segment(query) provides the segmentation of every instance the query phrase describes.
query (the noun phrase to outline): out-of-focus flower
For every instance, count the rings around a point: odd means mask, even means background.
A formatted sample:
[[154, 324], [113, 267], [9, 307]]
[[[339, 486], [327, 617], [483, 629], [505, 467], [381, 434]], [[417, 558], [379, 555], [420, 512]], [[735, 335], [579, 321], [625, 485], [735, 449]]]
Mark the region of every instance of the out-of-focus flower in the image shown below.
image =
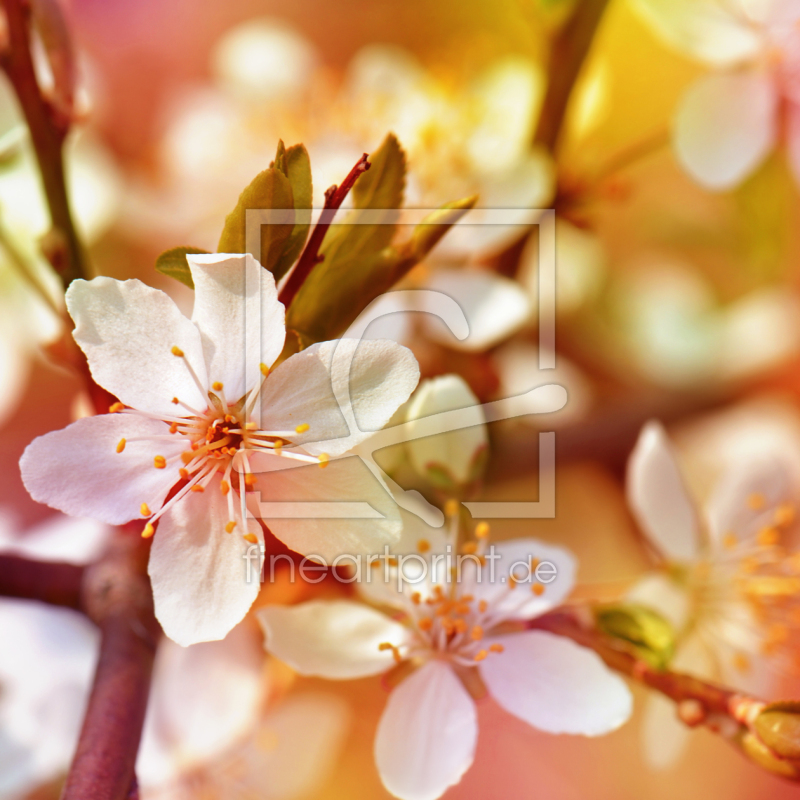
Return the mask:
[[[4, 388], [0, 396], [0, 420], [12, 411], [25, 385], [30, 364], [41, 346], [54, 342], [63, 329], [59, 311], [63, 306], [63, 291], [57, 276], [41, 255], [39, 241], [49, 228], [49, 217], [35, 155], [22, 123], [15, 98], [4, 78], [0, 83], [0, 235], [0, 380]], [[119, 205], [120, 180], [111, 158], [96, 139], [85, 131], [69, 138], [65, 149], [68, 189], [76, 223], [85, 241], [91, 244], [114, 222]], [[23, 258], [24, 264], [18, 263], [10, 248]]]
[[[477, 398], [463, 379], [454, 375], [446, 375], [422, 382], [410, 401], [406, 413], [406, 420], [411, 423], [409, 429], [410, 440], [405, 445], [413, 466], [418, 473], [436, 485], [444, 485], [450, 489], [469, 484], [481, 475], [488, 446], [488, 438], [484, 414]], [[413, 438], [417, 424], [426, 417], [457, 409], [467, 409], [471, 422], [469, 426], [431, 436]]]
[[757, 168], [781, 137], [781, 118], [785, 116], [785, 133], [791, 164], [796, 180], [800, 181], [800, 34], [800, 6], [791, 0], [636, 0], [634, 4], [664, 40], [681, 51], [715, 69], [714, 73], [699, 80], [686, 94], [675, 116], [675, 148], [681, 163], [699, 182], [711, 189], [726, 189], [735, 185]]
[[[561, 603], [573, 586], [575, 563], [567, 550], [527, 539], [499, 544], [487, 551], [488, 526], [478, 525], [475, 540], [462, 546], [460, 566], [444, 560], [445, 553], [454, 553], [456, 526], [446, 536], [417, 522], [407, 536], [421, 535], [416, 552], [394, 557], [359, 583], [367, 598], [391, 608], [392, 617], [355, 601], [311, 601], [293, 607], [267, 606], [258, 612], [265, 631], [267, 648], [302, 674], [338, 679], [358, 678], [397, 670], [389, 680], [396, 684], [378, 727], [375, 745], [377, 768], [388, 791], [405, 800], [432, 800], [459, 781], [473, 761], [477, 738], [477, 715], [472, 695], [483, 693], [483, 685], [501, 707], [531, 725], [547, 732], [598, 735], [615, 729], [629, 717], [632, 699], [623, 681], [608, 671], [596, 654], [550, 632], [524, 630], [524, 623]], [[480, 564], [484, 557], [494, 565], [489, 580]], [[549, 578], [538, 575], [541, 566], [547, 566]], [[460, 570], [455, 581], [449, 567]]]
[[698, 381], [731, 382], [764, 371], [779, 364], [795, 353], [800, 345], [800, 305], [796, 297], [782, 289], [766, 287], [756, 290], [726, 305], [721, 305], [714, 296], [710, 286], [698, 274], [680, 265], [662, 263], [633, 271], [618, 278], [611, 294], [617, 344], [624, 356], [623, 365], [632, 363], [652, 381], [669, 386], [695, 385]]
[[[65, 770], [72, 756], [99, 645], [99, 637], [95, 626], [77, 612], [33, 602], [1, 598], [0, 603], [0, 636], [5, 644], [0, 650], [0, 796], [7, 798], [22, 797], [38, 785], [54, 779]], [[8, 516], [0, 518], [0, 552], [39, 560], [86, 564], [97, 555], [109, 533], [108, 527], [92, 520], [68, 518], [59, 515], [29, 531], [21, 531]]]
[[[768, 690], [769, 668], [792, 666], [792, 651], [800, 637], [800, 572], [796, 555], [789, 555], [786, 549], [795, 543], [797, 502], [800, 498], [800, 477], [789, 439], [765, 445], [763, 440], [753, 442], [720, 477], [702, 512], [688, 492], [672, 448], [662, 427], [654, 422], [644, 427], [629, 463], [627, 481], [628, 502], [640, 526], [662, 561], [664, 572], [645, 577], [629, 594], [630, 599], [653, 607], [672, 622], [679, 640], [672, 668], [760, 693]], [[645, 750], [654, 766], [668, 766], [678, 756], [685, 742], [685, 727], [674, 718], [674, 708], [654, 697], [650, 702], [645, 725]]]
[[[410, 394], [420, 377], [416, 361], [407, 350], [391, 342], [325, 341], [296, 354], [269, 372], [284, 347], [284, 311], [271, 276], [250, 256], [217, 255], [188, 257], [196, 292], [193, 318], [185, 318], [168, 296], [137, 281], [121, 282], [107, 278], [72, 282], [66, 304], [76, 322], [75, 338], [86, 355], [95, 381], [120, 399], [116, 413], [82, 419], [29, 445], [21, 461], [23, 480], [34, 498], [73, 515], [87, 514], [113, 525], [148, 517], [143, 536], [152, 536], [159, 525], [150, 556], [149, 571], [153, 584], [156, 614], [166, 633], [182, 645], [223, 638], [244, 616], [259, 591], [259, 580], [246, 580], [241, 561], [248, 544], [263, 545], [262, 527], [248, 517], [247, 502], [255, 503], [254, 514], [259, 517], [257, 474], [269, 499], [362, 501], [385, 512], [383, 520], [338, 520], [270, 519], [270, 529], [293, 549], [330, 558], [342, 552], [361, 552], [396, 540], [401, 523], [389, 496], [356, 458], [336, 459], [383, 426]], [[335, 393], [349, 387], [350, 407], [340, 405]], [[360, 429], [349, 430], [343, 411], [349, 410]]]

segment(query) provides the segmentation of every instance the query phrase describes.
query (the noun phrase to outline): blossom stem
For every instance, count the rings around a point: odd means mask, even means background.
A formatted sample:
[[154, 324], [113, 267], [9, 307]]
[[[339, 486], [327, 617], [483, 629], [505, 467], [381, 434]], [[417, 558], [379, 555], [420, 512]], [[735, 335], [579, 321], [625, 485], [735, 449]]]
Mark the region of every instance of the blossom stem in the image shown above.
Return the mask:
[[576, 4], [575, 11], [556, 36], [551, 47], [548, 70], [549, 81], [537, 127], [534, 136], [534, 144], [542, 146], [552, 153], [557, 149], [570, 99], [573, 89], [592, 44], [595, 34], [609, 0], [583, 0]]
[[326, 190], [324, 205], [317, 223], [298, 261], [282, 289], [278, 299], [288, 308], [299, 290], [314, 268], [325, 257], [319, 252], [325, 236], [338, 210], [359, 177], [371, 167], [369, 160], [365, 152], [341, 184], [332, 186]]
[[108, 553], [97, 563], [87, 568], [83, 590], [83, 609], [99, 626], [101, 633], [100, 655], [75, 756], [61, 796], [62, 800], [123, 800], [136, 795], [134, 767], [143, 725], [154, 660], [160, 629], [153, 615], [152, 592], [146, 573], [147, 548], [143, 547], [139, 538], [126, 531], [118, 533]]
[[85, 568], [73, 564], [41, 562], [20, 557], [0, 555], [0, 596], [34, 600], [81, 610], [81, 587]]
[[5, 14], [7, 43], [0, 56], [0, 65], [6, 73], [18, 98], [30, 132], [50, 213], [52, 227], [43, 244], [44, 253], [60, 277], [65, 288], [75, 279], [87, 276], [85, 255], [73, 221], [67, 191], [64, 168], [63, 145], [71, 123], [70, 114], [45, 97], [37, 80], [31, 52], [30, 5], [23, 0], [0, 0]]

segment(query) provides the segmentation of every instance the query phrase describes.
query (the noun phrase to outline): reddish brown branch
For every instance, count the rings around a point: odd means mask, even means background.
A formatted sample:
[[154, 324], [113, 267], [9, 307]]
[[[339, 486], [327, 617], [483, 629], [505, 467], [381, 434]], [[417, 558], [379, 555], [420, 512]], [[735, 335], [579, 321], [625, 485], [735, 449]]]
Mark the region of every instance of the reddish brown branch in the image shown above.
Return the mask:
[[290, 275], [280, 294], [279, 299], [287, 309], [301, 287], [316, 265], [322, 261], [324, 257], [319, 252], [325, 236], [338, 210], [360, 175], [369, 169], [371, 165], [365, 152], [340, 186], [332, 185], [325, 193], [325, 202], [318, 221], [294, 269]]
[[81, 590], [84, 568], [73, 564], [40, 562], [20, 557], [0, 555], [0, 595], [10, 597], [35, 600], [76, 609], [81, 609]]
[[73, 222], [64, 174], [63, 145], [71, 120], [64, 110], [44, 97], [38, 84], [30, 49], [30, 5], [23, 0], [1, 0], [7, 29], [7, 45], [0, 56], [0, 62], [10, 81], [18, 98], [27, 123], [39, 166], [42, 181], [50, 212], [52, 227], [43, 244], [45, 254], [59, 274], [66, 288], [73, 279], [86, 276], [85, 257]]
[[129, 534], [119, 533], [108, 556], [87, 569], [82, 604], [101, 629], [101, 649], [92, 689], [75, 756], [62, 795], [62, 800], [124, 800], [135, 795], [134, 767], [144, 720], [155, 653], [160, 630], [153, 615], [151, 587], [145, 571], [147, 552], [140, 539]]
[[533, 143], [543, 146], [553, 154], [557, 148], [572, 91], [594, 38], [595, 33], [609, 0], [579, 0], [571, 17], [559, 32], [552, 45], [548, 69], [548, 85]]

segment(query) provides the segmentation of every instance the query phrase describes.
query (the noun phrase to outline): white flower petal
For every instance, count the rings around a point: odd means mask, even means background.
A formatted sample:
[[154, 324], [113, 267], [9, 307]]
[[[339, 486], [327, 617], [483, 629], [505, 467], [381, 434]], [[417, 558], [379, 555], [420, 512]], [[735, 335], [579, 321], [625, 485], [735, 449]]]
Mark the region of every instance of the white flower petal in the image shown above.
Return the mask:
[[[406, 448], [413, 466], [422, 477], [426, 476], [430, 468], [444, 467], [450, 477], [458, 483], [466, 483], [473, 479], [472, 471], [475, 460], [488, 447], [488, 436], [484, 414], [479, 401], [463, 378], [457, 375], [444, 375], [422, 382], [408, 405], [406, 418], [410, 423], [408, 428], [409, 436]], [[470, 426], [433, 436], [414, 438], [417, 427], [414, 421], [444, 412], [458, 409], [468, 409]]]
[[120, 439], [165, 434], [169, 430], [163, 422], [126, 414], [111, 414], [81, 419], [65, 428], [37, 438], [26, 448], [20, 462], [23, 483], [34, 499], [73, 516], [89, 516], [115, 526], [139, 517], [141, 503], [146, 502], [154, 509], [160, 506], [171, 488], [179, 479], [180, 461], [171, 463], [164, 469], [154, 468], [154, 456], [158, 454], [168, 459], [177, 455], [185, 448], [177, 436], [174, 440], [128, 442], [122, 454], [115, 452]]
[[422, 666], [392, 691], [378, 726], [375, 743], [376, 764], [384, 785], [390, 793], [403, 800], [434, 800], [458, 782], [473, 762], [478, 733], [476, 708], [473, 701], [451, 668], [444, 661], [434, 660]]
[[642, 747], [647, 765], [656, 770], [667, 769], [677, 762], [686, 749], [693, 731], [677, 717], [675, 702], [654, 692], [646, 698], [642, 718]]
[[278, 300], [274, 279], [251, 255], [212, 254], [187, 256], [195, 287], [195, 300], [192, 320], [201, 333], [209, 382], [222, 382], [229, 403], [237, 401], [261, 379], [259, 364], [272, 365], [282, 351], [285, 337], [284, 306]]
[[[523, 538], [502, 542], [491, 546], [487, 555], [488, 565], [470, 578], [473, 582], [468, 593], [487, 601], [492, 612], [514, 620], [531, 619], [563, 603], [574, 587], [577, 568], [577, 561], [569, 551], [556, 545], [549, 545], [535, 539]], [[513, 590], [509, 590], [509, 577], [512, 571], [519, 584]], [[545, 589], [541, 595], [533, 594], [532, 587], [540, 583]], [[481, 579], [477, 582], [478, 573]]]
[[67, 307], [76, 324], [74, 338], [86, 355], [94, 380], [126, 405], [149, 412], [168, 415], [174, 414], [173, 396], [200, 410], [206, 409], [208, 399], [196, 385], [185, 365], [170, 352], [175, 345], [180, 348], [204, 385], [206, 377], [200, 334], [190, 320], [183, 316], [169, 296], [136, 280], [121, 281], [99, 276], [91, 281], [77, 280], [70, 285], [66, 295]]
[[256, 613], [266, 635], [265, 646], [269, 651], [301, 674], [325, 677], [329, 679], [350, 679], [380, 674], [392, 668], [394, 660], [391, 650], [380, 650], [379, 645], [386, 641], [398, 647], [408, 642], [411, 635], [407, 628], [383, 614], [360, 603], [342, 600], [338, 601], [312, 601], [293, 606], [266, 606]]
[[505, 648], [502, 653], [492, 654], [479, 664], [480, 673], [494, 699], [506, 710], [534, 727], [552, 733], [569, 733], [593, 736], [604, 734], [616, 729], [628, 719], [632, 710], [632, 697], [624, 681], [608, 669], [596, 653], [563, 637], [543, 631], [530, 631], [493, 638]]
[[308, 432], [291, 438], [312, 454], [326, 453], [332, 456], [344, 453], [384, 426], [399, 406], [407, 400], [419, 380], [419, 368], [415, 358], [407, 348], [387, 340], [365, 341], [344, 339], [315, 344], [285, 361], [266, 379], [261, 396], [261, 426], [266, 430], [290, 430], [301, 424], [310, 425]]
[[686, 489], [665, 431], [659, 423], [651, 421], [644, 426], [628, 463], [626, 482], [626, 493], [630, 507], [641, 528], [652, 543], [664, 557], [681, 562], [692, 561], [698, 553], [700, 530], [694, 505]]
[[777, 141], [777, 97], [774, 85], [769, 77], [753, 73], [709, 75], [701, 79], [689, 89], [680, 106], [675, 121], [675, 147], [678, 158], [689, 173], [702, 185], [713, 190], [722, 190], [734, 187], [758, 166]]
[[[249, 458], [252, 471], [260, 476], [255, 487], [260, 493], [261, 504], [255, 504], [256, 495], [251, 495], [250, 509], [253, 515], [264, 520], [274, 535], [296, 552], [320, 557], [331, 563], [338, 555], [347, 554], [383, 553], [384, 545], [392, 546], [400, 538], [401, 524], [398, 507], [388, 490], [372, 474], [360, 458], [356, 456], [333, 460], [323, 470], [317, 465], [296, 466], [297, 462], [285, 457], [257, 454]], [[316, 502], [367, 504], [372, 509], [370, 518], [317, 518], [304, 516], [303, 504]], [[269, 502], [294, 503], [296, 509], [291, 517], [282, 516], [283, 512], [271, 512]]]
[[514, 281], [487, 270], [438, 269], [432, 272], [424, 288], [450, 296], [462, 309], [469, 325], [469, 335], [463, 340], [456, 339], [436, 312], [436, 295], [431, 296], [425, 300], [430, 312], [422, 318], [427, 335], [433, 340], [452, 348], [473, 352], [486, 350], [517, 331], [531, 316], [532, 308], [527, 293]]
[[215, 478], [202, 493], [190, 492], [161, 517], [153, 542], [148, 568], [152, 583], [156, 616], [168, 636], [180, 645], [186, 646], [202, 642], [223, 639], [243, 618], [259, 593], [262, 557], [263, 533], [259, 525], [251, 522], [247, 529], [256, 535], [258, 542], [252, 545], [243, 539], [243, 523], [239, 519], [235, 530], [229, 534], [223, 529], [230, 520], [226, 501], [220, 490], [219, 480]]
[[633, 603], [637, 603], [656, 611], [672, 624], [676, 634], [680, 633], [688, 621], [691, 608], [691, 598], [688, 592], [680, 587], [676, 582], [663, 574], [659, 573], [642, 577], [626, 595], [626, 600]]
[[764, 42], [757, 29], [750, 25], [744, 15], [737, 15], [716, 0], [634, 0], [634, 6], [653, 27], [662, 39], [679, 50], [716, 67], [730, 65], [755, 56]]
[[137, 759], [137, 774], [140, 784], [148, 786], [167, 780], [234, 745], [256, 725], [264, 692], [262, 669], [263, 653], [256, 630], [248, 625], [240, 625], [233, 629], [224, 640], [197, 644], [186, 648], [166, 639], [159, 647], [154, 668], [151, 693], [142, 742]]

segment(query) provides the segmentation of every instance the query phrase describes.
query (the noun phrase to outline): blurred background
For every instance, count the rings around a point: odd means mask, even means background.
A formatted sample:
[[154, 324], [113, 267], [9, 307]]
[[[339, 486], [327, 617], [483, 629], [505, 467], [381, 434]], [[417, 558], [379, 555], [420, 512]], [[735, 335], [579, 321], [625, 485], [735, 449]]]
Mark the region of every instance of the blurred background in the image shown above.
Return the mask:
[[[567, 408], [538, 426], [557, 431], [557, 518], [496, 523], [496, 538], [532, 536], [567, 545], [578, 555], [584, 584], [630, 583], [648, 567], [647, 554], [623, 497], [624, 465], [642, 424], [654, 416], [668, 424], [699, 500], [735, 453], [726, 445], [755, 418], [794, 445], [800, 441], [800, 299], [797, 293], [799, 197], [780, 147], [734, 189], [710, 193], [685, 172], [674, 155], [669, 136], [676, 107], [687, 89], [707, 68], [666, 45], [627, 0], [611, 0], [577, 82], [555, 158], [531, 146], [547, 83], [548, 44], [574, 8], [567, 0], [359, 0], [275, 2], [268, 0], [71, 0], [65, 5], [80, 55], [82, 123], [70, 146], [69, 169], [76, 212], [97, 274], [140, 279], [167, 291], [188, 311], [190, 293], [152, 269], [159, 252], [181, 244], [213, 249], [224, 219], [244, 185], [273, 159], [278, 138], [308, 145], [316, 197], [393, 130], [409, 155], [408, 204], [426, 208], [478, 192], [482, 206], [557, 208], [558, 226], [556, 377], [571, 393]], [[475, 765], [446, 798], [681, 798], [790, 796], [791, 786], [764, 774], [706, 731], [694, 732], [687, 752], [665, 772], [649, 768], [641, 752], [641, 709], [622, 730], [597, 740], [540, 734], [486, 700], [479, 705], [480, 735]], [[475, 310], [477, 340], [463, 347], [415, 319], [402, 334], [417, 354], [426, 376], [457, 371], [481, 401], [523, 392], [540, 382], [535, 305], [536, 250], [526, 232], [511, 228], [449, 244], [409, 275], [408, 282], [481, 295]], [[65, 332], [45, 305], [7, 264], [0, 265], [0, 377], [3, 382], [0, 512], [19, 536], [52, 516], [28, 497], [19, 479], [18, 458], [32, 437], [66, 425], [86, 408], [77, 377], [52, 364]], [[269, 691], [284, 699], [321, 694], [330, 729], [319, 750], [312, 781], [230, 785], [223, 792], [202, 769], [163, 797], [385, 798], [372, 757], [373, 734], [387, 694], [379, 678], [336, 684], [299, 678], [272, 664]], [[522, 420], [494, 425], [484, 499], [537, 499], [538, 427]], [[0, 170], [0, 199], [5, 227], [31, 252], [47, 221], [28, 153]], [[0, 136], [13, 132], [19, 117], [6, 87], [0, 99]], [[316, 725], [313, 709], [284, 734], [283, 744], [302, 747], [303, 729]], [[281, 769], [301, 773], [312, 768], [288, 747], [279, 751]], [[301, 599], [303, 590], [270, 585], [263, 602]], [[455, 272], [475, 276], [478, 288], [464, 288]], [[51, 784], [22, 796], [53, 797]], [[47, 294], [58, 296], [43, 266]], [[784, 696], [799, 687], [787, 680]], [[280, 746], [263, 740], [266, 753]], [[214, 763], [206, 772], [229, 770]]]

